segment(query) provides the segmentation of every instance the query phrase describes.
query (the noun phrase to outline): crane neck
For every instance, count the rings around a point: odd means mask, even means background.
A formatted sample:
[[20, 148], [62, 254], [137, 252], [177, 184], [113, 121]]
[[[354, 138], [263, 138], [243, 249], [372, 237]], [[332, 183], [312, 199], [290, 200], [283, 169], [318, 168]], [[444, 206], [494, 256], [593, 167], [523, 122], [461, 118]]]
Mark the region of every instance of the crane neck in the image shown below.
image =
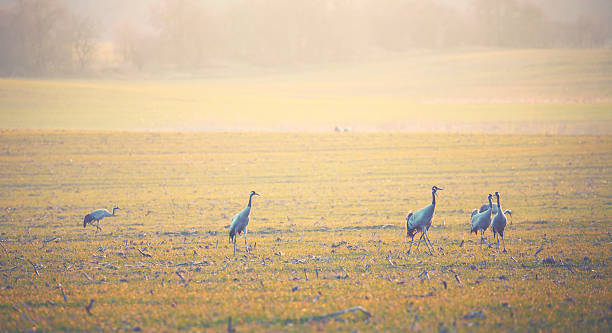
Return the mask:
[[249, 198], [248, 207], [251, 207], [253, 194], [251, 194]]
[[[492, 209], [492, 200], [490, 196], [488, 199], [489, 201], [489, 205], [490, 209]], [[491, 211], [493, 210], [489, 210]]]
[[501, 212], [500, 199], [499, 195], [498, 197], [497, 195], [497, 202], [498, 212]]
[[115, 216], [115, 212], [117, 208], [114, 207], [112, 210], [112, 216]]
[[432, 205], [435, 206], [436, 202], [435, 191], [432, 191]]

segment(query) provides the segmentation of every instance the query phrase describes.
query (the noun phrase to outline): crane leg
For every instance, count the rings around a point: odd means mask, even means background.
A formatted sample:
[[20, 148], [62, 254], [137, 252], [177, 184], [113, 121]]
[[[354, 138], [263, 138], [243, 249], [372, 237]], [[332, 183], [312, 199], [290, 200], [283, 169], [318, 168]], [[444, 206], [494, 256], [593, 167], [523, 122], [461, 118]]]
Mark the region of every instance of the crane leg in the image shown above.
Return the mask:
[[247, 229], [245, 226], [244, 235], [245, 243], [245, 247], [247, 254], [249, 251], [249, 250], [247, 242]]
[[435, 250], [428, 237], [427, 233], [425, 233], [425, 236], [426, 244], [427, 242], [430, 248], [431, 254], [432, 252], [432, 255]]
[[422, 235], [419, 239], [418, 244], [417, 242], [417, 247], [416, 251], [418, 252], [418, 248], [419, 248], [422, 238], [423, 240], [424, 234], [422, 234]]
[[505, 246], [505, 241], [503, 235], [500, 237], [502, 238], [503, 248], [503, 252], [505, 253], [507, 252]]
[[497, 248], [498, 254], [500, 249], [499, 234], [494, 235], [496, 234], [493, 235], [496, 236], [497, 240]]
[[413, 244], [414, 240], [414, 235], [413, 235], [410, 242], [410, 246], [408, 251], [407, 254], [409, 255], [411, 252], [411, 248]]
[[235, 236], [233, 240], [234, 255], [235, 257], [236, 253], [236, 241]]

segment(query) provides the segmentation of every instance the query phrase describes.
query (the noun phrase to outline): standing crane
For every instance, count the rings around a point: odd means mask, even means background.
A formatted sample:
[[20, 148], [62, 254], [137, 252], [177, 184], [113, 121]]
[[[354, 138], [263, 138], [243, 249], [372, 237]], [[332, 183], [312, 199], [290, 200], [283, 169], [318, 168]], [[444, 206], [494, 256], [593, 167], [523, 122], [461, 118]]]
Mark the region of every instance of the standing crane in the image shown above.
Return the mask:
[[471, 233], [473, 232], [477, 235], [479, 230], [481, 233], [481, 246], [482, 248], [482, 243], [484, 239], [484, 233], [491, 223], [492, 200], [492, 196], [489, 192], [488, 197], [489, 205], [489, 209], [485, 210], [484, 212], [478, 213], [476, 209], [472, 212], [471, 221]]
[[[485, 203], [485, 204], [482, 205], [478, 211], [479, 212], [481, 213], [489, 209], [489, 205]], [[512, 210], [508, 209], [507, 209], [502, 212], [506, 215], [509, 215], [512, 219]], [[496, 214], [498, 213], [498, 209], [497, 205], [493, 205], [492, 208], [492, 214]]]
[[497, 237], [497, 248], [499, 252], [499, 237], [501, 236], [504, 249], [503, 250], [504, 254], [506, 252], [505, 245], [504, 236], [503, 236], [507, 221], [505, 215], [501, 213], [502, 211], [500, 203], [500, 196], [498, 192], [494, 192], [497, 199], [497, 206], [498, 210], [497, 214], [493, 217], [492, 224], [492, 229], [494, 236], [494, 238]]
[[[96, 233], [102, 230], [100, 226], [99, 225], [100, 220], [101, 220], [106, 217], [113, 217], [115, 216], [115, 212], [116, 210], [120, 210], [120, 208], [115, 205], [112, 209], [112, 213], [105, 209], [101, 209], [95, 210], [89, 214], [85, 215], [83, 223], [84, 228], [86, 227], [88, 223], [92, 225], [96, 226]], [[93, 224], [95, 220], [96, 224]]]
[[248, 252], [247, 237], [247, 227], [249, 220], [249, 214], [251, 209], [252, 201], [252, 197], [255, 195], [259, 196], [259, 194], [254, 191], [251, 191], [248, 204], [245, 208], [233, 217], [230, 225], [229, 234], [229, 238], [230, 242], [233, 242], [234, 248], [234, 256], [236, 251], [236, 235], [240, 235], [244, 230], [244, 235], [246, 251]]
[[432, 188], [432, 203], [429, 205], [421, 209], [415, 213], [410, 212], [406, 218], [407, 237], [411, 237], [411, 243], [407, 254], [410, 254], [413, 243], [414, 237], [420, 231], [422, 234], [417, 245], [417, 252], [421, 241], [424, 237], [427, 248], [430, 248], [431, 253], [433, 253], [433, 246], [429, 240], [427, 232], [432, 223], [433, 216], [435, 211], [436, 199], [437, 191], [442, 189], [434, 185]]

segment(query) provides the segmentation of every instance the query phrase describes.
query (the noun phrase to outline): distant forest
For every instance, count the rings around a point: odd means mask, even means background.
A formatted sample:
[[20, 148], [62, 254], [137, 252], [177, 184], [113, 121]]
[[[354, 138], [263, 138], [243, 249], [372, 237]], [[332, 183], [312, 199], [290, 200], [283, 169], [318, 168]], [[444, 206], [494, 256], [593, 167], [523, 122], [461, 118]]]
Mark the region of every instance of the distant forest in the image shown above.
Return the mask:
[[[608, 47], [612, 45], [611, 22], [600, 17], [582, 17], [569, 21], [561, 21], [547, 15], [547, 10], [531, 1], [507, 0], [472, 0], [462, 9], [449, 5], [448, 1], [414, 0], [232, 0], [225, 1], [163, 0], [146, 2], [147, 8], [113, 26], [109, 38], [108, 27], [102, 26], [98, 19], [76, 10], [75, 2], [68, 0], [7, 0], [0, 3], [0, 76], [86, 75], [103, 70], [141, 72], [170, 70], [181, 72], [197, 71], [218, 64], [242, 64], [254, 66], [331, 62], [362, 59], [378, 52], [401, 52], [426, 49], [451, 49], [477, 47], [510, 48], [591, 48]], [[121, 13], [121, 1], [111, 10], [106, 15]], [[97, 1], [91, 1], [93, 7]]]

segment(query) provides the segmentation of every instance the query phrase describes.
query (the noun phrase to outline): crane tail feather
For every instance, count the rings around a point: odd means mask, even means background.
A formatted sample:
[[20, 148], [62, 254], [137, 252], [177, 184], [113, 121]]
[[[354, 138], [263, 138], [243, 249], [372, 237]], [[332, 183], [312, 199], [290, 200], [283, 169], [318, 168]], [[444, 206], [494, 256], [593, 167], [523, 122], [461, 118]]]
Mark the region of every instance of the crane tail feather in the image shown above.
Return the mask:
[[87, 225], [87, 223], [91, 222], [93, 220], [93, 216], [92, 218], [91, 214], [87, 214], [84, 218], [83, 225], [84, 229]]

